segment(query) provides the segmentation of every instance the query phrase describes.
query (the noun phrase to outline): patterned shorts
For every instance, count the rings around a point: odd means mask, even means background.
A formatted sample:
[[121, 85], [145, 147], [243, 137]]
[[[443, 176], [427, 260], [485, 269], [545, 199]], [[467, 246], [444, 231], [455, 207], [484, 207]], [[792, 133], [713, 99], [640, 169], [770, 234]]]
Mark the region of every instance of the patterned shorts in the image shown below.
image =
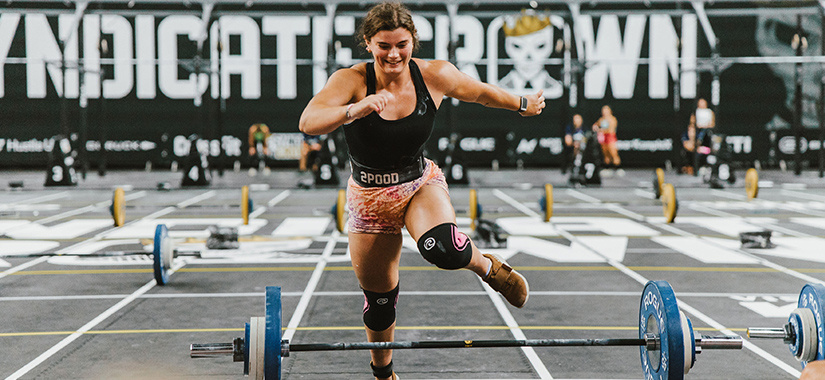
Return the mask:
[[363, 187], [355, 183], [351, 177], [348, 181], [347, 196], [347, 208], [349, 213], [348, 228], [349, 232], [360, 233], [400, 234], [405, 224], [404, 220], [407, 208], [412, 198], [421, 187], [432, 184], [439, 186], [448, 192], [448, 188], [444, 174], [439, 167], [429, 159], [425, 159], [426, 165], [423, 175], [418, 179], [390, 187]]

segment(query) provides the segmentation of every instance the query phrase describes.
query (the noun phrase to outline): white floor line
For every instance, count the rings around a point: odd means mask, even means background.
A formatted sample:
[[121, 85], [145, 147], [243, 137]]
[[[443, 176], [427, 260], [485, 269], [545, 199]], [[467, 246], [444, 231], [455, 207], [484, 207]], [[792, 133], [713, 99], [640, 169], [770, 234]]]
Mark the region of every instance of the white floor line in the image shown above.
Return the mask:
[[812, 216], [821, 217], [825, 217], [825, 212], [823, 212], [812, 210], [802, 209], [796, 208], [783, 204], [779, 204], [778, 207], [780, 209], [797, 213]]
[[1, 279], [12, 274], [44, 262], [48, 260], [48, 257], [42, 256], [24, 263], [12, 268], [6, 270], [0, 273], [0, 279]]
[[[675, 235], [677, 235], [687, 237], [692, 237], [699, 236], [682, 230], [671, 226], [671, 225], [664, 223], [659, 223], [661, 224], [656, 224], [657, 226], [658, 227]], [[653, 222], [649, 222], [649, 223], [654, 224]]]
[[543, 216], [521, 203], [516, 201], [508, 195], [499, 189], [493, 190], [493, 194], [497, 197], [504, 200], [513, 207], [517, 209], [523, 213], [537, 218], [543, 218]]
[[[124, 294], [111, 294], [109, 295], [66, 295], [44, 296], [18, 296], [0, 297], [0, 302], [66, 301], [87, 300], [122, 299], [128, 295]], [[176, 293], [146, 294], [139, 297], [146, 299], [161, 299], [238, 298], [247, 297], [252, 298], [265, 297], [265, 292], [244, 292], [242, 293]], [[613, 291], [541, 291], [531, 290], [530, 297], [542, 296], [563, 297], [595, 296], [600, 297], [639, 297], [641, 293], [635, 292]], [[798, 293], [734, 293], [680, 292], [679, 298], [720, 298], [743, 297], [755, 297], [796, 298]], [[400, 296], [487, 296], [486, 291], [401, 291]], [[346, 297], [361, 296], [362, 292], [352, 291], [342, 291], [338, 292], [326, 291], [312, 292], [312, 297]], [[304, 292], [285, 292], [280, 295], [285, 298], [290, 297], [302, 297]]]
[[[799, 377], [801, 375], [800, 371], [763, 350], [749, 341], [743, 339], [743, 346], [768, 361], [795, 377]], [[736, 335], [733, 331], [720, 324], [708, 316], [696, 309], [690, 306], [680, 302], [680, 307], [686, 311], [712, 327], [727, 335]]]
[[7, 203], [11, 205], [28, 204], [37, 203], [59, 199], [64, 198], [69, 196], [69, 191], [63, 191], [54, 194], [50, 194], [37, 197], [29, 199], [20, 200], [15, 202]]
[[710, 191], [712, 195], [729, 199], [740, 200], [744, 201], [748, 199], [746, 195], [736, 194], [716, 189], [711, 189]]
[[[817, 283], [825, 285], [825, 280], [819, 279], [788, 268], [768, 260], [762, 257], [741, 249], [735, 249], [736, 252], [756, 260], [762, 265], [776, 270], [809, 283]], [[711, 214], [724, 213], [726, 217], [733, 217], [742, 219], [746, 219], [738, 215], [723, 212], [703, 207], [697, 207], [696, 210]], [[805, 235], [801, 233], [797, 232], [792, 235], [800, 236]], [[708, 240], [711, 244], [718, 245], [718, 244]], [[692, 234], [691, 234], [687, 236], [697, 236]], [[728, 249], [730, 248], [722, 247]]]
[[191, 205], [201, 201], [215, 196], [218, 192], [211, 190], [204, 193], [181, 202], [176, 205], [177, 208], [185, 208]]
[[825, 201], [825, 196], [823, 196], [801, 192], [783, 189], [779, 191], [783, 195], [791, 196], [804, 199], [810, 200], [821, 201]]
[[[157, 285], [154, 279], [128, 296], [64, 339], [57, 344], [5, 379], [7, 380], [15, 380], [26, 374], [101, 322]], [[141, 220], [146, 220], [170, 213], [178, 208], [182, 208], [213, 196], [217, 193], [214, 191], [209, 191], [201, 195], [180, 203], [175, 207], [168, 207], [146, 217], [135, 220], [128, 224], [135, 223]], [[0, 278], [4, 277], [10, 274], [35, 265], [48, 260], [48, 257], [43, 256], [14, 268], [12, 268], [0, 274]], [[59, 252], [64, 252], [74, 247], [94, 241], [100, 240], [109, 232], [114, 231], [113, 227], [108, 230], [100, 233], [93, 237], [63, 249]], [[167, 271], [170, 276], [182, 267], [186, 265], [186, 260], [179, 260]]]
[[[519, 326], [512, 314], [508, 309], [501, 296], [491, 288], [478, 276], [479, 281], [498, 311], [505, 323], [509, 328], [511, 333], [516, 340], [527, 340], [526, 336]], [[538, 374], [541, 379], [553, 379], [552, 375], [536, 353], [533, 347], [520, 347], [534, 369]]]
[[566, 190], [566, 192], [569, 195], [578, 199], [591, 203], [603, 203], [602, 201], [594, 197], [587, 195], [576, 190], [570, 189]]
[[90, 321], [70, 335], [65, 338], [30, 362], [6, 378], [6, 380], [16, 380], [23, 376], [44, 362], [62, 349], [118, 311], [157, 285], [154, 279], [146, 284], [131, 294]]
[[714, 209], [707, 207], [694, 203], [690, 203], [688, 207], [693, 210], [705, 213], [716, 216], [722, 217], [737, 218], [742, 218], [738, 215], [719, 210]]
[[255, 208], [255, 210], [249, 214], [248, 218], [250, 219], [254, 219], [261, 215], [262, 214], [267, 211], [268, 208], [263, 206]]
[[808, 234], [782, 227], [775, 224], [767, 223], [758, 223], [758, 225], [769, 229], [789, 236], [800, 237], [814, 237]]
[[327, 261], [335, 247], [337, 242], [337, 238], [340, 234], [337, 230], [333, 230], [332, 235], [327, 244], [321, 258], [312, 274], [295, 310], [288, 324], [282, 339], [287, 340], [291, 340], [294, 335], [309, 304], [311, 298], [320, 280], [325, 268]]
[[656, 199], [655, 194], [652, 192], [639, 189], [634, 189], [634, 194], [642, 198], [649, 199], [651, 200]]
[[[571, 241], [576, 241], [584, 247], [594, 253], [604, 258], [607, 262], [632, 278], [644, 286], [649, 280], [618, 262], [603, 255], [596, 250], [576, 239], [576, 237], [570, 234], [565, 231], [559, 230], [560, 234], [567, 239]], [[781, 369], [794, 376], [798, 377], [801, 373], [786, 364], [780, 359], [760, 349], [746, 340], [742, 340], [748, 343], [743, 346], [767, 360], [771, 363], [776, 365]], [[706, 323], [720, 330], [730, 331], [728, 328], [692, 307], [684, 302], [680, 302], [679, 305], [684, 310], [702, 320]], [[750, 256], [766, 262], [762, 264], [769, 267], [768, 263], [773, 264], [775, 269], [785, 272], [794, 272], [790, 270], [757, 257], [753, 255], [747, 254]], [[519, 203], [515, 200], [502, 192], [500, 197], [499, 193], [494, 193], [506, 202], [511, 203]], [[528, 215], [538, 216], [539, 215], [531, 210]], [[816, 282], [825, 283], [825, 281], [818, 280]], [[692, 313], [691, 311], [697, 312], [697, 314]], [[801, 273], [795, 272], [801, 276]], [[812, 277], [803, 275], [803, 276], [812, 278]]]
[[291, 191], [289, 190], [284, 190], [269, 201], [267, 202], [267, 206], [270, 207], [274, 206], [279, 203], [290, 195], [291, 195]]
[[143, 220], [153, 220], [165, 215], [166, 215], [177, 210], [177, 208], [175, 207], [167, 207], [163, 209], [162, 209], [144, 217], [140, 219]]
[[[93, 205], [86, 206], [54, 215], [34, 221], [31, 223], [45, 224], [60, 220], [93, 211], [102, 207], [107, 207], [112, 204], [112, 200], [106, 200], [108, 201], [99, 202]], [[146, 191], [140, 191], [140, 192], [128, 195], [123, 198], [126, 200], [131, 200], [146, 196]], [[12, 231], [16, 229], [25, 227], [25, 225], [9, 228], [4, 232]]]
[[627, 210], [616, 204], [606, 204], [606, 208], [618, 213], [626, 216], [637, 221], [643, 221], [646, 219], [643, 215]]
[[[93, 211], [101, 207], [97, 205], [89, 205], [84, 207], [83, 207], [58, 214], [48, 217], [33, 221], [33, 223], [44, 224], [53, 222], [62, 219], [82, 214]], [[112, 202], [107, 202], [110, 204]]]

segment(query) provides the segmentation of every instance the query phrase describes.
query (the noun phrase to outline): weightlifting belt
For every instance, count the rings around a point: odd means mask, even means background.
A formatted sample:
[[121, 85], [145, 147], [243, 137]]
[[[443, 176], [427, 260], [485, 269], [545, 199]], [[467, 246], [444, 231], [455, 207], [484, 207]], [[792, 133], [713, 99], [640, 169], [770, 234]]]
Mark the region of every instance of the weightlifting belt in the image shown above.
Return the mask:
[[350, 158], [352, 175], [353, 180], [359, 185], [363, 187], [388, 187], [411, 181], [421, 177], [424, 172], [425, 164], [423, 156], [419, 156], [414, 163], [404, 168], [396, 169], [383, 170], [371, 168], [361, 165]]

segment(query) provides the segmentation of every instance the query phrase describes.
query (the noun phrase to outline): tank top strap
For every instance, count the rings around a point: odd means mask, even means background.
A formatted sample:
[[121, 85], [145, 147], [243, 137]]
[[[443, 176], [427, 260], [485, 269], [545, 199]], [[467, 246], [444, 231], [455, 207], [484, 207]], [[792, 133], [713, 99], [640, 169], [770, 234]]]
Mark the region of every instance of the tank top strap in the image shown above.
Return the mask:
[[409, 64], [411, 77], [414, 83], [417, 90], [427, 87], [424, 83], [423, 77], [417, 65], [414, 60], [410, 59]]
[[419, 100], [424, 102], [435, 111], [436, 109], [434, 102], [430, 97], [429, 91], [418, 66], [411, 58], [409, 64], [411, 76], [414, 83]]
[[369, 61], [366, 65], [366, 82], [367, 90], [366, 95], [368, 96], [376, 93], [376, 78], [373, 63]]

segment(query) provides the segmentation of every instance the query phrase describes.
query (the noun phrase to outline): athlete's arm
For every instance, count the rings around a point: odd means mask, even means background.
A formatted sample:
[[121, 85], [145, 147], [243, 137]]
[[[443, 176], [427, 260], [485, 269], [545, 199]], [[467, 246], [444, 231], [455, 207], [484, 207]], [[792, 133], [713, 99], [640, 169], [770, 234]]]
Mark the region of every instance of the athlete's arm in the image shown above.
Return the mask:
[[299, 124], [300, 131], [310, 135], [321, 135], [330, 133], [345, 123], [349, 123], [356, 119], [364, 117], [373, 112], [381, 112], [392, 99], [392, 94], [375, 94], [368, 96], [357, 102], [353, 102], [357, 94], [366, 92], [363, 66], [356, 65], [351, 68], [336, 71], [329, 79], [324, 88], [311, 99], [301, 116]]
[[343, 124], [352, 121], [346, 117], [348, 103], [352, 101], [364, 80], [363, 76], [354, 68], [340, 69], [332, 74], [323, 89], [312, 98], [304, 109], [299, 122], [299, 130], [309, 135], [320, 135], [330, 133]]
[[[499, 108], [517, 111], [520, 107], [520, 97], [512, 94], [501, 88], [477, 80], [463, 73], [452, 64], [446, 61], [434, 60], [423, 64], [428, 79], [428, 84], [432, 83], [439, 93], [466, 102], [478, 103], [487, 107]], [[539, 90], [536, 94], [525, 96], [527, 103], [527, 111], [520, 113], [524, 116], [532, 116], [540, 114], [545, 105], [543, 91]]]

